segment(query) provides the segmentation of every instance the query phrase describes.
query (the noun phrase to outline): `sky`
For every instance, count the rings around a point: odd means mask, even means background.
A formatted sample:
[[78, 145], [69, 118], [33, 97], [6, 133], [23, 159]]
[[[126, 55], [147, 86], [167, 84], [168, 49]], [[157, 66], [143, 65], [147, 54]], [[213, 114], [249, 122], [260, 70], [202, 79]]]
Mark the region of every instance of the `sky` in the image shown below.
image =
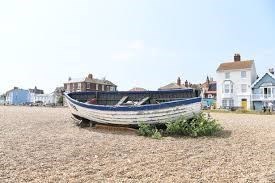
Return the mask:
[[217, 68], [220, 63], [232, 60], [234, 53], [240, 53], [242, 58], [255, 60], [257, 71], [260, 76], [270, 68], [275, 68], [275, 2], [271, 0], [203, 0], [99, 0], [49, 0], [45, 1], [39, 0], [0, 0], [0, 94], [16, 86], [27, 89], [35, 86], [49, 93], [67, 81], [69, 77], [78, 78], [84, 77], [90, 73], [99, 79], [104, 77], [118, 85], [118, 90], [128, 90], [134, 87], [142, 87], [147, 89], [154, 90], [169, 83], [175, 82], [179, 76], [183, 81], [187, 80], [193, 83], [203, 83], [208, 75], [215, 78]]

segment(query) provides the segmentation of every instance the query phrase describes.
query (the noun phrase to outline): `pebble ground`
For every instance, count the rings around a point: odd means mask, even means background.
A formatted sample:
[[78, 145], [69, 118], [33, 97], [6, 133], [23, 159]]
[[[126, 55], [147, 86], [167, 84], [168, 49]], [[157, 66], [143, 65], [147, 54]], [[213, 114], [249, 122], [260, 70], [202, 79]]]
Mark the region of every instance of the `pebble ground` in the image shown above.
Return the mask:
[[271, 116], [242, 114], [233, 114], [215, 113], [210, 115], [219, 120], [224, 128], [223, 132], [215, 137], [189, 138], [178, 138], [166, 137], [161, 140], [157, 140], [138, 136], [134, 130], [109, 127], [79, 128], [74, 123], [67, 108], [11, 107], [0, 107], [0, 182], [77, 182], [220, 182], [274, 182], [274, 147], [275, 115]]

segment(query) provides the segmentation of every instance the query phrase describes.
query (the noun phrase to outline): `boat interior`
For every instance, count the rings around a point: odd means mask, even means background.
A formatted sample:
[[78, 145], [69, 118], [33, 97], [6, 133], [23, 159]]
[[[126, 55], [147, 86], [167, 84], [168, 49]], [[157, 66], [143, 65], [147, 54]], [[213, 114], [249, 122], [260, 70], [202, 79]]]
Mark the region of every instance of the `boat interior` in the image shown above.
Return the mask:
[[111, 105], [118, 106], [137, 105], [156, 104], [178, 100], [193, 98], [198, 97], [200, 96], [200, 92], [199, 90], [189, 89], [180, 89], [182, 90], [152, 91], [127, 91], [105, 92], [100, 92], [96, 91], [86, 92], [77, 92], [69, 93], [68, 96], [73, 99], [83, 103], [85, 103], [97, 105]]

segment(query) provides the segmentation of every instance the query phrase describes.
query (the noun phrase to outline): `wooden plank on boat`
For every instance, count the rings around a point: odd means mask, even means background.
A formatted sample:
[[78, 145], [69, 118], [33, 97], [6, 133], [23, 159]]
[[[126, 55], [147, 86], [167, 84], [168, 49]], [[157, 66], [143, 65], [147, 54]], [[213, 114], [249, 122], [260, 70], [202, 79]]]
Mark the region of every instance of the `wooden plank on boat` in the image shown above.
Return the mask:
[[142, 105], [147, 102], [150, 98], [151, 97], [147, 97], [143, 98], [140, 102], [139, 101], [137, 105]]
[[123, 104], [124, 103], [125, 103], [128, 98], [128, 96], [123, 96], [120, 100], [116, 105], [118, 106]]

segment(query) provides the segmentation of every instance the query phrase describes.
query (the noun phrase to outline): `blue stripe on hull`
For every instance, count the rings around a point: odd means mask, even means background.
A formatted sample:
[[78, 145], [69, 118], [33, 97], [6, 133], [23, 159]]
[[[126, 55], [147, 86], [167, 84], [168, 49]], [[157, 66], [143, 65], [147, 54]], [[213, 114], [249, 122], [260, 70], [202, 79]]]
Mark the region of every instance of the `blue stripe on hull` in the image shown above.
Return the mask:
[[192, 104], [201, 102], [201, 98], [199, 96], [198, 98], [184, 99], [168, 102], [164, 102], [159, 104], [153, 104], [138, 106], [110, 106], [96, 105], [83, 103], [73, 99], [67, 94], [65, 94], [66, 98], [72, 103], [78, 106], [80, 106], [88, 109], [92, 109], [104, 111], [142, 111], [155, 110], [162, 109], [184, 105]]

